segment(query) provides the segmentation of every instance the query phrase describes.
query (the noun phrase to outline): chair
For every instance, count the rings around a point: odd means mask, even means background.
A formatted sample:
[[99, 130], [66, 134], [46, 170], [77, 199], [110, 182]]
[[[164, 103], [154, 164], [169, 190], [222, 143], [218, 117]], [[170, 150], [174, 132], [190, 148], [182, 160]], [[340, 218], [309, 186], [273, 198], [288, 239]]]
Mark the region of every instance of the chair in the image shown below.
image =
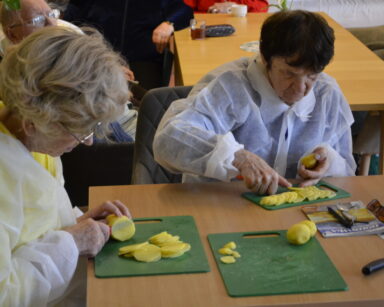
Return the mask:
[[128, 185], [131, 181], [132, 168], [134, 145], [133, 143], [98, 143], [91, 146], [80, 145], [71, 152], [64, 154], [61, 158], [63, 166], [63, 171], [65, 182], [65, 187], [73, 206], [88, 206], [88, 190], [90, 186], [115, 185]]
[[186, 97], [192, 88], [191, 86], [180, 86], [178, 87], [166, 87], [153, 89], [147, 92], [142, 101], [140, 107], [137, 123], [136, 138], [134, 148], [133, 168], [132, 179], [132, 184], [146, 184], [169, 183], [174, 183], [181, 182], [181, 174], [176, 175], [169, 172], [159, 165], [154, 159], [152, 145], [155, 133], [158, 125], [164, 113], [172, 102], [178, 99]]

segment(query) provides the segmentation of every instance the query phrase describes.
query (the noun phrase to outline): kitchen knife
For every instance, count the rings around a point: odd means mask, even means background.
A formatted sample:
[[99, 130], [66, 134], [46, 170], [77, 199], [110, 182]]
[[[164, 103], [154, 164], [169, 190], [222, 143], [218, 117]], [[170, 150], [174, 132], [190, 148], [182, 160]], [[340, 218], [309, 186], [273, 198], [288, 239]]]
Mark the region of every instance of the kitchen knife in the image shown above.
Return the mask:
[[376, 260], [369, 263], [362, 268], [362, 272], [364, 275], [368, 275], [381, 269], [384, 268], [384, 258], [383, 258]]
[[354, 222], [353, 220], [346, 218], [346, 216], [341, 214], [339, 211], [330, 206], [328, 206], [328, 212], [334, 216], [338, 221], [339, 222], [344, 226], [348, 228], [351, 228]]

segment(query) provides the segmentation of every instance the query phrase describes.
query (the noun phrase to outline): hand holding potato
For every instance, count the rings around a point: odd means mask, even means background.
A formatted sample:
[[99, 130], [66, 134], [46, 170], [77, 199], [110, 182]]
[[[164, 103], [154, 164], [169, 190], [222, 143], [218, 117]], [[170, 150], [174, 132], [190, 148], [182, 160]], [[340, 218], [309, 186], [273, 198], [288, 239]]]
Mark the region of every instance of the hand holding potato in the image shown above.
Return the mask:
[[275, 194], [279, 185], [286, 187], [290, 187], [291, 185], [286, 179], [281, 176], [272, 168], [261, 158], [255, 154], [243, 149], [235, 152], [235, 158], [232, 164], [239, 170], [241, 175], [243, 178], [247, 188], [251, 189], [257, 194]]
[[105, 224], [101, 222], [96, 221], [90, 218], [87, 218], [76, 224], [72, 226], [68, 227], [62, 230], [69, 232], [73, 237], [78, 249], [81, 256], [93, 257], [97, 255], [97, 254], [108, 240], [109, 238], [110, 228]]
[[131, 218], [131, 215], [128, 209], [122, 202], [118, 200], [113, 200], [115, 201], [107, 201], [103, 203], [99, 206], [95, 208], [89, 210], [83, 215], [77, 219], [78, 223], [85, 219], [90, 218], [98, 220], [101, 219], [105, 219], [108, 215], [113, 214], [117, 215], [115, 216], [120, 216], [124, 215], [130, 218]]
[[324, 175], [330, 167], [330, 162], [328, 156], [328, 152], [327, 148], [323, 147], [318, 147], [312, 152], [317, 160], [315, 167], [310, 169], [306, 168], [303, 164], [300, 164], [298, 171], [298, 175], [305, 180], [299, 185], [302, 187], [316, 184]]

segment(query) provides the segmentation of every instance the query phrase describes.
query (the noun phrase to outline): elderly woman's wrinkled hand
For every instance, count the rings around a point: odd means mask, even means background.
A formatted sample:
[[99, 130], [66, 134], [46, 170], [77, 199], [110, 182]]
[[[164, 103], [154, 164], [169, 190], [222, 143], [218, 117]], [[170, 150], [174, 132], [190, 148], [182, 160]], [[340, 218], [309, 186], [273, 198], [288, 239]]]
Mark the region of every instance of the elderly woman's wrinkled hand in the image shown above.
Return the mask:
[[159, 53], [163, 53], [163, 52], [167, 45], [171, 36], [174, 31], [174, 28], [172, 24], [168, 22], [162, 22], [159, 26], [155, 28], [153, 32], [152, 39], [153, 42], [156, 46], [156, 48]]
[[97, 220], [104, 219], [107, 215], [112, 214], [119, 216], [125, 215], [131, 218], [131, 215], [129, 210], [122, 202], [118, 200], [113, 200], [115, 201], [107, 201], [95, 208], [89, 210], [83, 215], [78, 218], [77, 221], [80, 222], [83, 220], [90, 218]]
[[73, 237], [78, 249], [81, 256], [93, 257], [97, 255], [97, 254], [108, 240], [110, 235], [110, 228], [104, 223], [88, 218], [72, 226], [68, 227], [62, 230], [69, 232]]
[[232, 164], [239, 170], [242, 177], [247, 187], [257, 194], [275, 194], [279, 185], [286, 187], [290, 187], [291, 185], [286, 179], [281, 176], [272, 168], [261, 158], [255, 154], [250, 152], [246, 150], [240, 150], [235, 153], [235, 158]]
[[300, 164], [298, 170], [298, 174], [304, 181], [300, 183], [300, 186], [303, 187], [316, 184], [324, 175], [328, 170], [330, 166], [330, 160], [329, 162], [328, 152], [327, 148], [323, 147], [317, 147], [313, 152], [315, 155], [317, 162], [316, 167], [312, 169], [305, 169], [304, 165]]

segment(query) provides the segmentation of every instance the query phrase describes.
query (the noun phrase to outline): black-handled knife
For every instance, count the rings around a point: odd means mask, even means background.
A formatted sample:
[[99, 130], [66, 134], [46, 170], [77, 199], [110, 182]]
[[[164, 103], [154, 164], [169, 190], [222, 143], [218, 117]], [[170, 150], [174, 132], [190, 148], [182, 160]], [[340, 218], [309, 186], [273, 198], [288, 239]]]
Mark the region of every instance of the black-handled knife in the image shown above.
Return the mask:
[[364, 275], [368, 275], [381, 269], [384, 268], [384, 258], [383, 258], [376, 260], [369, 263], [362, 268], [362, 272]]
[[333, 215], [342, 225], [348, 228], [351, 228], [354, 223], [354, 221], [350, 219], [347, 218], [343, 215], [337, 210], [330, 206], [327, 207], [329, 213]]

